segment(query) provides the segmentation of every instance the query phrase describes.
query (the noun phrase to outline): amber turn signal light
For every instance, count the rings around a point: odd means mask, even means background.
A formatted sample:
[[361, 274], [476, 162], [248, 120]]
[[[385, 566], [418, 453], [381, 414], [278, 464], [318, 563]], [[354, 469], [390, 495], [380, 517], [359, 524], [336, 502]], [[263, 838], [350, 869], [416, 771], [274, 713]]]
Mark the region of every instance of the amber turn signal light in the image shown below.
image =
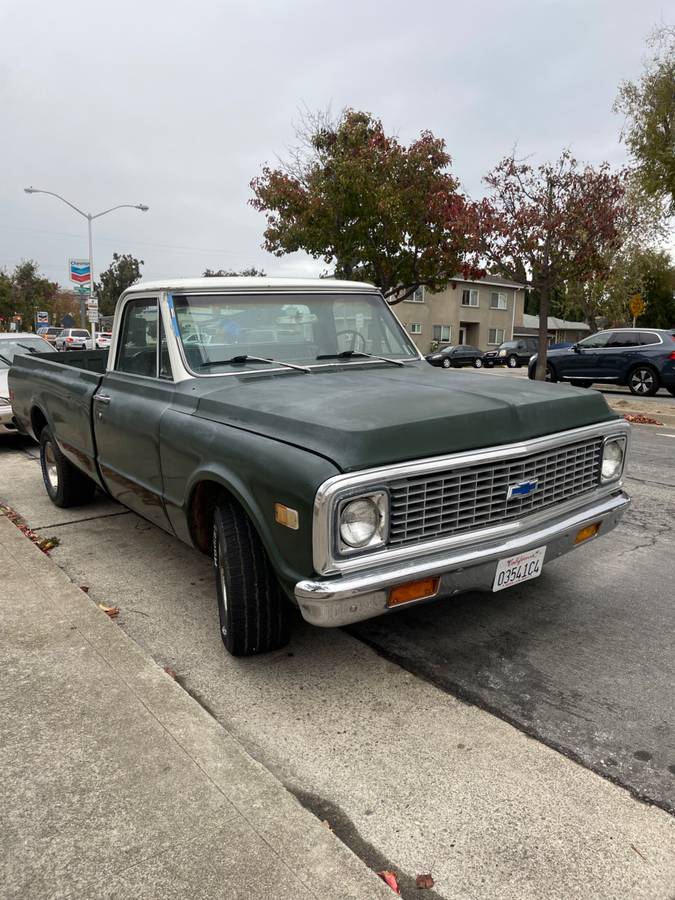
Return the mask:
[[288, 507], [279, 503], [274, 503], [275, 519], [278, 523], [287, 527], [293, 530], [298, 530], [299, 526], [299, 516], [297, 510]]
[[439, 587], [440, 577], [423, 579], [399, 585], [390, 590], [387, 604], [389, 607], [415, 600], [425, 599], [434, 596], [437, 592]]
[[579, 544], [595, 536], [598, 532], [600, 527], [600, 522], [586, 526], [579, 530], [575, 538], [575, 544]]

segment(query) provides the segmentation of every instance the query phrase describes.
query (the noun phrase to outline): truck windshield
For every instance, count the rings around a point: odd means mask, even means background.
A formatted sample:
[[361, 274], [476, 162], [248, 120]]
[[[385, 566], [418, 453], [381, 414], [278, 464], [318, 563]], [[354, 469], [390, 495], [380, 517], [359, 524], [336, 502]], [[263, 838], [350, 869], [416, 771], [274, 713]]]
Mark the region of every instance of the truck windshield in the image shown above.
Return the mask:
[[178, 331], [188, 365], [193, 371], [201, 373], [223, 368], [242, 370], [234, 360], [248, 355], [250, 361], [246, 370], [271, 368], [263, 363], [256, 364], [253, 356], [308, 366], [352, 364], [370, 362], [366, 354], [397, 360], [416, 359], [418, 352], [382, 298], [376, 294], [345, 294], [324, 292], [313, 294], [174, 295], [173, 300]]

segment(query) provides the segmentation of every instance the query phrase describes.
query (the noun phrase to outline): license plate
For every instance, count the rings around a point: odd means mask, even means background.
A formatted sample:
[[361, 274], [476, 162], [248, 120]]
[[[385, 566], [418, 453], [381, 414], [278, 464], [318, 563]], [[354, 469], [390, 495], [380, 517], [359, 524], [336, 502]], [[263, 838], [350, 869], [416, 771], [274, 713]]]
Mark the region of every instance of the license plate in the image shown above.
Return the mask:
[[541, 573], [543, 566], [546, 549], [544, 546], [499, 561], [497, 567], [492, 590], [496, 592], [512, 586], [538, 577]]

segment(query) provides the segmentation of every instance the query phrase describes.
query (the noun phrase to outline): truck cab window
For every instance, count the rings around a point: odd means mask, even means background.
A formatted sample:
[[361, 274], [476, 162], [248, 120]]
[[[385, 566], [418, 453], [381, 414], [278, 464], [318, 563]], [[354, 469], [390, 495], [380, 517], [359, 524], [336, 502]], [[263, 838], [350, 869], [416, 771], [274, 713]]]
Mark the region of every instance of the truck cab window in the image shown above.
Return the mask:
[[149, 377], [157, 377], [158, 312], [157, 300], [145, 298], [129, 302], [125, 308], [116, 365], [117, 371]]

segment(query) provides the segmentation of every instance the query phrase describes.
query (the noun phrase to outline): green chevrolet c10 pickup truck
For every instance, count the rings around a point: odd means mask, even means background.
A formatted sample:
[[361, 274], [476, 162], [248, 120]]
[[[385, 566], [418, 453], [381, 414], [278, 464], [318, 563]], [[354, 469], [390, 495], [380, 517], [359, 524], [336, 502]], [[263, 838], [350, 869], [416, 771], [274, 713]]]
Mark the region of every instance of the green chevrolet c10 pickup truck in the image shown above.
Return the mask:
[[615, 528], [630, 500], [621, 487], [630, 427], [611, 412], [601, 394], [564, 385], [446, 371], [429, 365], [420, 355], [380, 293], [369, 284], [325, 280], [212, 278], [135, 284], [120, 297], [110, 350], [18, 356], [8, 376], [15, 424], [40, 442], [43, 480], [49, 496], [60, 507], [90, 502], [97, 487], [167, 532], [213, 556], [221, 634], [228, 651], [242, 656], [282, 647], [288, 638], [293, 603], [309, 623], [335, 627], [468, 590], [499, 590], [540, 575], [544, 564]]

